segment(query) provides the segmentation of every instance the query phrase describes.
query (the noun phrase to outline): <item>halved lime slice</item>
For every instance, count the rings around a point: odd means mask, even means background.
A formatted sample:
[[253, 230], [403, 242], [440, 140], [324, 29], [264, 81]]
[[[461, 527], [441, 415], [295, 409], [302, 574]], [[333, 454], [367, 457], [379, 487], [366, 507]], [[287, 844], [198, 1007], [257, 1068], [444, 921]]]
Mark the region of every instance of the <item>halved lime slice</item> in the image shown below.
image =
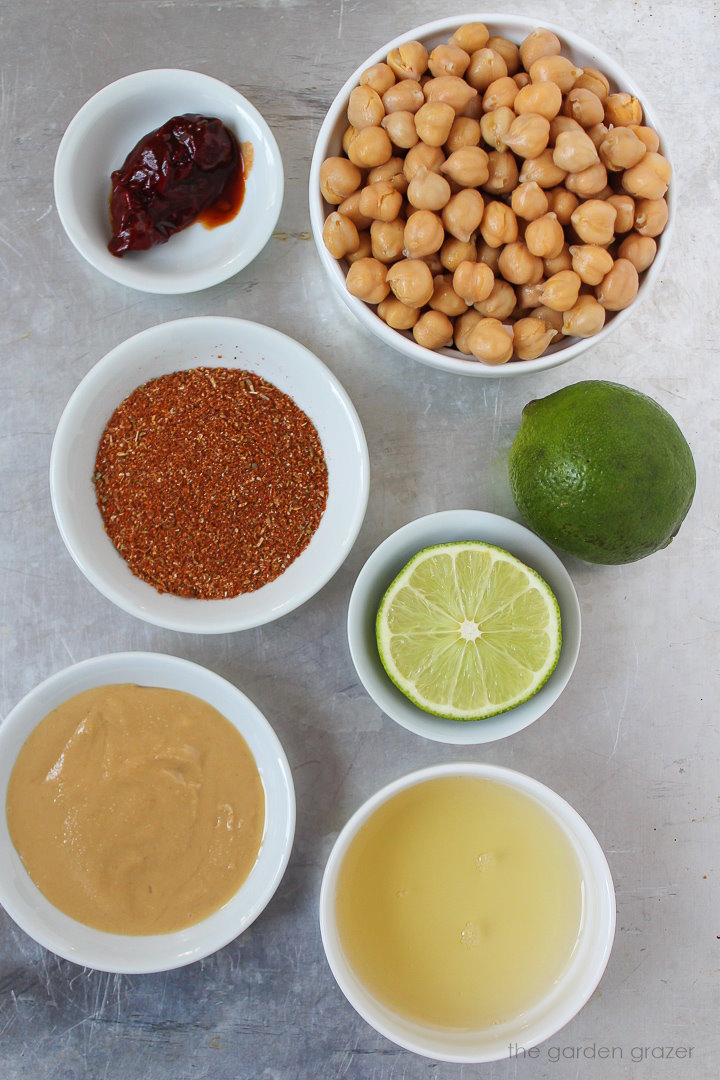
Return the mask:
[[544, 580], [536, 572], [504, 550], [481, 542], [470, 541], [438, 545], [422, 550], [405, 566], [386, 592], [378, 610], [376, 629], [379, 656], [388, 675], [398, 688], [422, 710], [447, 719], [479, 720], [507, 711], [527, 700], [543, 686], [558, 662], [561, 646], [560, 612], [556, 598]]

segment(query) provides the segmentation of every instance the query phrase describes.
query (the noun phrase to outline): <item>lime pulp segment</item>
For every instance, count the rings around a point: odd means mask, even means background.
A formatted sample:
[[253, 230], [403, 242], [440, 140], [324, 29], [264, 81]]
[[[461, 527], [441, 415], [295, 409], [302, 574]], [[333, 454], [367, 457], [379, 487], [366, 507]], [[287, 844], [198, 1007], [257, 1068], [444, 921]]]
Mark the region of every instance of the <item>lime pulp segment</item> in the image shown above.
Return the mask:
[[376, 628], [379, 656], [387, 673], [398, 688], [422, 710], [444, 718], [459, 720], [480, 720], [508, 710], [529, 699], [542, 687], [556, 666], [561, 648], [560, 612], [556, 598], [542, 577], [505, 550], [480, 542], [470, 541], [439, 545], [422, 550], [403, 569], [384, 595], [377, 616]]

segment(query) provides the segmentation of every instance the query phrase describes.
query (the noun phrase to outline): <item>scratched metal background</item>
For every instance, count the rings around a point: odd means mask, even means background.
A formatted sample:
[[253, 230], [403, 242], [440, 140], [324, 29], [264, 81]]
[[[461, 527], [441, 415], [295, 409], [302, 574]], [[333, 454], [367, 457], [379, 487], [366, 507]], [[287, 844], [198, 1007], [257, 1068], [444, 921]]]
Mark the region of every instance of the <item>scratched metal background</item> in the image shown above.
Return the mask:
[[[656, 292], [611, 340], [566, 368], [511, 383], [462, 380], [415, 366], [367, 337], [330, 293], [309, 237], [306, 184], [313, 142], [324, 112], [345, 76], [383, 40], [449, 10], [427, 0], [214, 0], [5, 0], [0, 10], [0, 379], [0, 709], [3, 715], [36, 682], [69, 663], [104, 651], [151, 648], [197, 660], [239, 684], [264, 710], [287, 748], [299, 796], [297, 840], [287, 874], [271, 906], [243, 937], [203, 963], [166, 975], [126, 978], [84, 971], [41, 950], [0, 911], [0, 1078], [25, 1079], [180, 1077], [290, 1080], [431, 1078], [709, 1078], [717, 1075], [720, 938], [718, 891], [718, 447], [720, 378], [717, 309], [718, 81], [716, 0], [524, 1], [522, 11], [567, 24], [617, 55], [650, 95], [672, 139], [680, 196], [676, 240]], [[54, 425], [77, 382], [102, 355], [126, 336], [163, 320], [199, 313], [235, 315], [270, 323], [306, 343], [338, 374], [358, 408], [371, 447], [372, 487], [366, 523], [350, 559], [319, 596], [282, 621], [256, 631], [209, 639], [164, 632], [126, 616], [93, 590], [70, 561], [54, 525], [46, 480]], [[560, 701], [534, 727], [488, 749], [455, 749], [423, 742], [385, 719], [357, 684], [344, 634], [346, 605], [355, 575], [378, 541], [406, 521], [436, 509], [468, 506], [516, 516], [505, 476], [506, 455], [526, 401], [588, 376], [615, 379], [649, 392], [676, 416], [696, 452], [700, 484], [691, 516], [671, 548], [635, 566], [597, 569], [568, 560], [583, 607], [583, 643], [576, 673]], [[555, 787], [586, 817], [605, 847], [616, 880], [619, 916], [616, 944], [605, 978], [588, 1006], [532, 1060], [479, 1068], [443, 1066], [402, 1052], [371, 1030], [346, 1004], [324, 961], [315, 914], [322, 869], [334, 837], [351, 812], [376, 788], [413, 767], [468, 757], [511, 765]], [[251, 97], [276, 132], [286, 167], [286, 199], [276, 235], [253, 264], [230, 282], [186, 298], [154, 298], [113, 285], [86, 265], [63, 235], [52, 201], [51, 168], [61, 133], [80, 105], [104, 84], [129, 72], [159, 65], [195, 68], [223, 79]], [[691, 1059], [657, 1060], [658, 1047], [694, 1047]], [[601, 1046], [619, 1047], [612, 1064], [596, 1055]], [[642, 1045], [657, 1056], [636, 1064]]]

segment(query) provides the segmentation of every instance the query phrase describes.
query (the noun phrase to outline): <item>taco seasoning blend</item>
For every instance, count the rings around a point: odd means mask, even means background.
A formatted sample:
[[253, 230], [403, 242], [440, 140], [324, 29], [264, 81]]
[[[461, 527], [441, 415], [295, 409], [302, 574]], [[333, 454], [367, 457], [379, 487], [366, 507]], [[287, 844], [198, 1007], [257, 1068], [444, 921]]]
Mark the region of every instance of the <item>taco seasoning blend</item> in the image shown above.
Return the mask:
[[137, 388], [116, 408], [100, 439], [93, 478], [98, 504], [107, 534], [134, 574], [163, 593], [203, 599], [222, 599], [253, 591], [277, 578], [303, 551], [320, 524], [328, 496], [328, 472], [318, 432], [307, 415], [283, 392], [254, 373], [236, 369], [200, 367], [161, 376]]

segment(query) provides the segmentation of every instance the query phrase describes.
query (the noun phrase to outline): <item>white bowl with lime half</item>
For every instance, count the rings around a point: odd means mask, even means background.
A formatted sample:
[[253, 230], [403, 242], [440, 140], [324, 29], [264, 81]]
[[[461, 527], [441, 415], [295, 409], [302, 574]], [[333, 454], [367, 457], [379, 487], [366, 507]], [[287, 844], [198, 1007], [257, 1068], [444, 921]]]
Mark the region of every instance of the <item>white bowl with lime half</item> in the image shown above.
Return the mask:
[[[355, 583], [348, 608], [348, 638], [351, 655], [359, 678], [370, 696], [385, 713], [406, 729], [433, 741], [461, 745], [477, 744], [495, 741], [524, 729], [544, 714], [555, 702], [569, 681], [578, 656], [581, 633], [580, 609], [574, 586], [561, 560], [539, 537], [517, 522], [483, 511], [465, 509], [439, 512], [413, 521], [398, 530], [381, 543], [366, 562]], [[481, 541], [509, 552], [542, 578], [556, 598], [560, 611], [562, 641], [557, 665], [540, 689], [525, 701], [506, 711], [478, 720], [445, 719], [419, 707], [396, 686], [387, 673], [379, 654], [376, 636], [376, 617], [384, 595], [399, 573], [417, 553], [432, 546], [463, 541]]]

